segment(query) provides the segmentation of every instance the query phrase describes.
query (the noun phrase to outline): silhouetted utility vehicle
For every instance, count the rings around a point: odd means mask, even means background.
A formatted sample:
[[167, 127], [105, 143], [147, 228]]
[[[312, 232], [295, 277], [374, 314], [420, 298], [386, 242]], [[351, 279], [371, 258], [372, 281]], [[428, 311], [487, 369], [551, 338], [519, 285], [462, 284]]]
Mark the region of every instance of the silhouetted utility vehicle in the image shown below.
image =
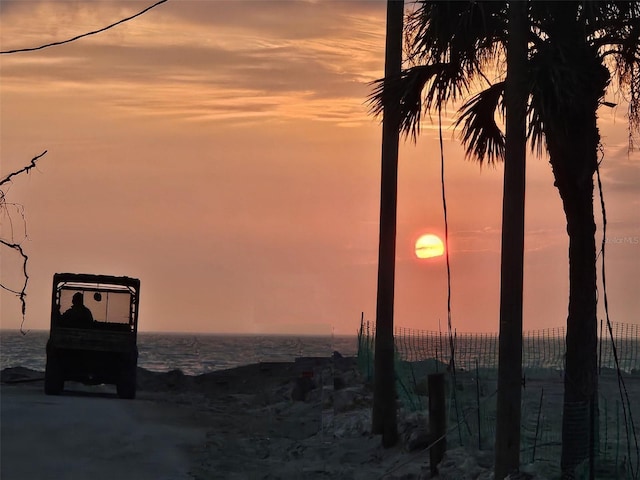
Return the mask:
[[46, 348], [45, 394], [56, 395], [62, 392], [66, 379], [87, 384], [115, 384], [119, 398], [135, 399], [138, 350], [137, 345], [137, 331], [140, 281], [135, 278], [85, 274], [56, 273], [53, 278], [50, 336]]

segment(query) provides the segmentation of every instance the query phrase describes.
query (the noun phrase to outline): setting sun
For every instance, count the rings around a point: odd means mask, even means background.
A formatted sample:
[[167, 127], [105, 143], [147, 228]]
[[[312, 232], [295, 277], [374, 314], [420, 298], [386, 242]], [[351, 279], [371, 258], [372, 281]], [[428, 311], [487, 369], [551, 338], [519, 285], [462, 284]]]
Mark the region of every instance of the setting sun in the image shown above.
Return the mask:
[[418, 238], [415, 244], [415, 254], [418, 259], [423, 259], [435, 257], [443, 255], [444, 251], [444, 246], [442, 240], [438, 236], [431, 234], [425, 234]]

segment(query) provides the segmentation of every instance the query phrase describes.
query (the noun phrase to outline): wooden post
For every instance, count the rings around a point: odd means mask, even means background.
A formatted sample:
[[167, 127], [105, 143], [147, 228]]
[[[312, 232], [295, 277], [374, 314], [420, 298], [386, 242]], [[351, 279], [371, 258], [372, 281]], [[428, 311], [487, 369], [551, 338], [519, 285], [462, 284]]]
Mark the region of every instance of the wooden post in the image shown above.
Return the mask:
[[595, 448], [595, 440], [597, 428], [596, 419], [596, 413], [597, 409], [596, 404], [596, 397], [597, 393], [592, 393], [589, 404], [589, 424], [590, 428], [589, 437], [589, 480], [595, 480], [595, 457], [596, 453]]
[[535, 456], [538, 437], [539, 430], [540, 426], [540, 422], [541, 412], [543, 401], [544, 392], [544, 388], [542, 388], [540, 397], [539, 406], [537, 417], [533, 448], [532, 453], [531, 463], [535, 462]]
[[598, 374], [600, 375], [602, 372], [602, 350], [603, 330], [603, 321], [601, 318], [600, 324], [600, 328], [599, 349], [599, 359], [598, 363], [599, 367]]
[[430, 449], [430, 466], [431, 476], [434, 477], [438, 474], [437, 466], [441, 461], [446, 450], [446, 415], [445, 392], [445, 378], [444, 373], [437, 373], [428, 375], [429, 414], [429, 426], [432, 445]]
[[477, 414], [478, 436], [478, 450], [482, 450], [482, 442], [481, 421], [481, 414], [480, 395], [479, 372], [479, 362], [476, 357], [476, 392]]

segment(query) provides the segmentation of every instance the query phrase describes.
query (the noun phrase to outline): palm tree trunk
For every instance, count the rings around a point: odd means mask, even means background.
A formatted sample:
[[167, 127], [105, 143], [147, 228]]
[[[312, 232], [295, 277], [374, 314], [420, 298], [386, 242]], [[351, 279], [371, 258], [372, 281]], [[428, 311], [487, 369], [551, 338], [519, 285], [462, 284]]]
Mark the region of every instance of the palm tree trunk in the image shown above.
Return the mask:
[[509, 2], [509, 33], [507, 49], [507, 71], [505, 95], [506, 119], [506, 132], [501, 257], [500, 325], [496, 436], [495, 445], [495, 480], [503, 480], [510, 472], [519, 471], [522, 361], [522, 317], [524, 238], [525, 192], [526, 124], [526, 109], [528, 96], [527, 73], [528, 47], [527, 43], [528, 25], [528, 4], [524, 2]]
[[595, 226], [593, 200], [594, 187], [593, 180], [597, 159], [599, 136], [594, 108], [592, 115], [582, 113], [572, 117], [570, 126], [559, 136], [547, 133], [547, 141], [556, 184], [562, 200], [567, 222], [567, 230], [569, 238], [569, 302], [567, 319], [561, 466], [563, 479], [574, 479], [576, 467], [589, 460], [590, 448], [597, 437], [597, 415], [592, 417], [591, 412], [597, 412], [598, 379], [597, 374], [597, 326], [596, 261]]
[[567, 218], [567, 228], [569, 236], [569, 277], [570, 285], [566, 340], [565, 388], [564, 397], [562, 437], [562, 463], [563, 478], [574, 478], [575, 468], [589, 458], [590, 450], [597, 428], [597, 419], [592, 417], [590, 412], [597, 412], [597, 394], [598, 390], [597, 363], [596, 262], [595, 227], [593, 205], [593, 180], [589, 179], [580, 185], [575, 182], [558, 186], [563, 202]]
[[[597, 126], [597, 108], [610, 79], [609, 70], [603, 65], [596, 49], [586, 43], [583, 25], [576, 21], [576, 3], [558, 2], [554, 29], [550, 30], [550, 42], [553, 46], [547, 67], [552, 74], [547, 76], [548, 83], [542, 87], [546, 89], [547, 101], [541, 105], [544, 116], [546, 142], [555, 180], [564, 208], [569, 239], [569, 301], [567, 318], [561, 465], [563, 479], [576, 479], [576, 468], [588, 462], [597, 438], [597, 401], [598, 389], [597, 366], [597, 282], [594, 208], [593, 204], [594, 182], [600, 138]], [[560, 64], [567, 82], [561, 88], [552, 80], [558, 78], [553, 72]]]
[[[399, 97], [390, 89], [384, 89], [381, 188], [379, 253], [374, 368], [374, 392], [372, 414], [372, 434], [382, 434], [382, 443], [384, 447], [393, 447], [398, 441], [394, 360], [394, 338], [393, 334], [394, 316], [394, 293], [396, 237], [397, 191], [397, 171], [399, 140]], [[387, 22], [385, 64], [385, 81], [401, 74], [404, 4], [404, 0], [387, 0]]]

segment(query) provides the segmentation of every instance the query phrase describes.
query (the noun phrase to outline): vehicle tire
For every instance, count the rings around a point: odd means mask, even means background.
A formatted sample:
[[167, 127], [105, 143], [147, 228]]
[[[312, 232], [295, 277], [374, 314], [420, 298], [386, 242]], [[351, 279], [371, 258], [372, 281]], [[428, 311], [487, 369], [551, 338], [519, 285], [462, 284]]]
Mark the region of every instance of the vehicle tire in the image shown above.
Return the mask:
[[123, 399], [134, 399], [136, 395], [136, 389], [137, 385], [136, 380], [136, 375], [137, 367], [135, 363], [132, 366], [130, 365], [123, 369], [118, 380], [116, 387], [118, 396]]
[[48, 395], [58, 395], [64, 390], [64, 382], [63, 371], [60, 359], [53, 353], [48, 353], [45, 371], [44, 392]]

